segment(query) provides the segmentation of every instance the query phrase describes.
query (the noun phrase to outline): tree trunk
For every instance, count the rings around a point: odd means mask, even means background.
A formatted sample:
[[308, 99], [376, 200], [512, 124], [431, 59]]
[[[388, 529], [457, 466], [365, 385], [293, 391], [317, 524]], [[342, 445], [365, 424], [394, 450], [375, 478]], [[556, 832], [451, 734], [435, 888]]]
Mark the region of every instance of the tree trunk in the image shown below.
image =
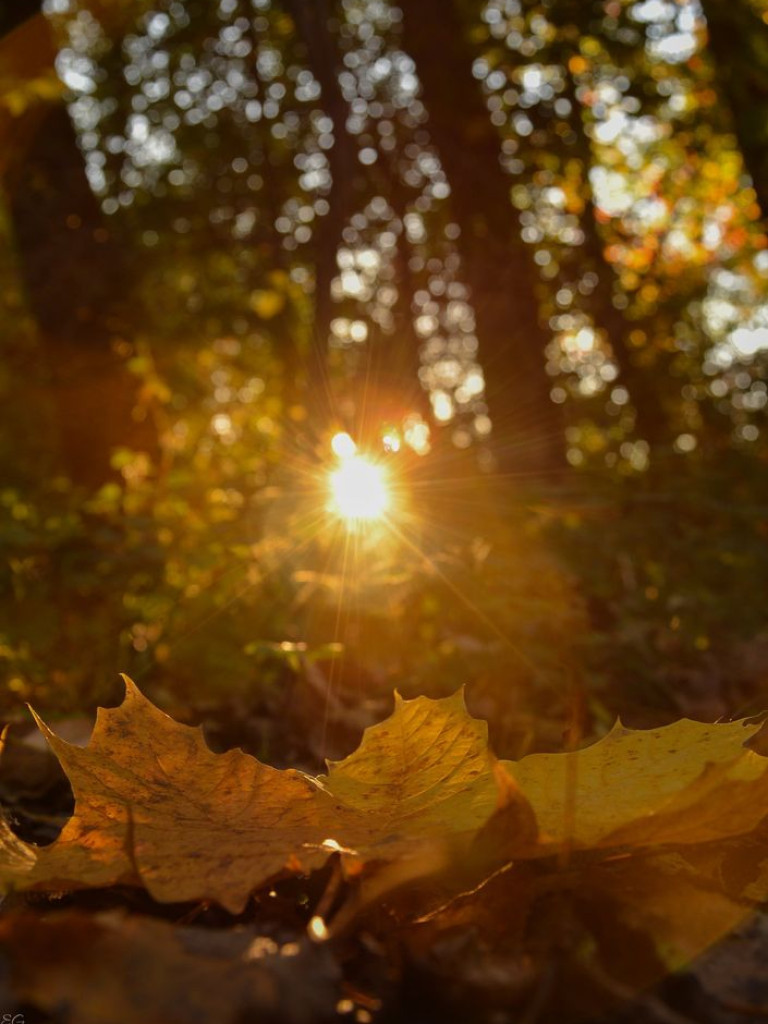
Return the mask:
[[715, 85], [729, 108], [746, 169], [751, 177], [764, 220], [768, 221], [768, 119], [768, 27], [747, 4], [734, 0], [701, 0], [708, 27], [708, 51], [714, 62], [716, 73]]
[[343, 228], [353, 209], [355, 177], [359, 175], [360, 166], [356, 158], [356, 143], [346, 130], [346, 122], [349, 112], [338, 78], [340, 60], [337, 46], [330, 27], [331, 14], [327, 0], [283, 0], [296, 25], [298, 33], [306, 51], [310, 67], [321, 88], [321, 104], [333, 127], [334, 144], [328, 152], [331, 186], [327, 198], [329, 209], [316, 226], [315, 312], [309, 357], [309, 400], [313, 417], [327, 422], [332, 414], [329, 386], [328, 348], [333, 310], [331, 283], [337, 271], [336, 258]]
[[[29, 118], [33, 130], [25, 133], [23, 125], [13, 134], [18, 147], [3, 167], [3, 185], [7, 191], [17, 255], [30, 309], [39, 326], [41, 347], [46, 360], [46, 385], [51, 388], [57, 410], [62, 466], [75, 483], [93, 487], [115, 476], [110, 464], [111, 452], [119, 446], [156, 452], [157, 442], [151, 423], [134, 419], [139, 380], [126, 368], [130, 322], [126, 266], [119, 243], [109, 229], [89, 185], [75, 132], [63, 102], [44, 108], [33, 108], [21, 115], [21, 120]], [[40, 3], [29, 2], [27, 9], [32, 16]], [[43, 23], [34, 17], [36, 30]], [[27, 26], [22, 24], [15, 32], [23, 32]], [[23, 151], [17, 144], [24, 139]]]
[[575, 158], [583, 168], [582, 196], [584, 205], [580, 220], [585, 239], [580, 249], [581, 271], [592, 270], [597, 278], [597, 285], [579, 302], [591, 316], [595, 327], [605, 332], [620, 374], [620, 380], [629, 393], [635, 413], [635, 429], [638, 435], [652, 445], [671, 442], [669, 417], [664, 407], [658, 385], [659, 376], [658, 357], [640, 366], [644, 353], [630, 343], [630, 333], [644, 324], [629, 320], [614, 303], [615, 270], [604, 256], [604, 243], [598, 226], [595, 204], [588, 173], [592, 162], [591, 144], [585, 129], [582, 105], [578, 97], [577, 84], [569, 67], [570, 58], [578, 55], [578, 38], [589, 33], [593, 19], [593, 6], [583, 0], [562, 6], [554, 12], [553, 19], [559, 30], [559, 43], [555, 47], [554, 57], [564, 68], [565, 86], [562, 96], [570, 103], [570, 111], [566, 117], [569, 133], [560, 143], [564, 159]]
[[403, 48], [414, 58], [429, 116], [428, 128], [436, 145], [451, 188], [453, 211], [462, 231], [461, 254], [476, 316], [480, 358], [486, 377], [486, 397], [493, 426], [494, 451], [499, 468], [504, 473], [540, 476], [559, 471], [563, 465], [563, 442], [560, 410], [550, 399], [551, 382], [547, 374], [545, 350], [551, 335], [539, 320], [539, 278], [526, 243], [522, 242], [517, 216], [510, 199], [510, 183], [500, 163], [500, 143], [472, 71], [472, 54], [464, 41], [463, 28], [450, 0], [403, 0]]

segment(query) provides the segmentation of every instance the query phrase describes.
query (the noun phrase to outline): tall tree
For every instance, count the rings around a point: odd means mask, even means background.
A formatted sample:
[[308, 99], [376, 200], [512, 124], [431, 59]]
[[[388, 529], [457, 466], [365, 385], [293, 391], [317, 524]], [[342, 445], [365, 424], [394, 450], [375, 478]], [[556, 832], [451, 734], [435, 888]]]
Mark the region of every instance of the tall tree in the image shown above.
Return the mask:
[[[586, 85], [580, 85], [579, 67], [586, 64], [580, 50], [580, 41], [590, 36], [599, 36], [601, 19], [604, 15], [603, 4], [584, 0], [559, 0], [550, 7], [549, 16], [558, 31], [547, 53], [561, 66], [564, 86], [561, 96], [566, 102], [562, 119], [552, 112], [548, 140], [554, 152], [559, 152], [563, 162], [574, 158], [580, 166], [579, 176], [582, 207], [580, 219], [583, 241], [574, 251], [581, 275], [591, 272], [593, 281], [580, 302], [592, 318], [596, 329], [604, 331], [622, 381], [629, 392], [635, 414], [635, 432], [652, 445], [671, 442], [670, 416], [662, 400], [663, 388], [659, 388], [659, 375], [667, 370], [664, 352], [633, 344], [632, 339], [642, 333], [647, 337], [652, 334], [652, 326], [644, 321], [629, 319], [617, 304], [618, 282], [614, 268], [605, 257], [606, 242], [601, 233], [598, 210], [589, 175], [594, 160], [587, 125], [590, 113], [582, 98], [591, 92]], [[557, 121], [563, 122], [565, 130], [558, 130]]]
[[707, 23], [707, 51], [715, 62], [717, 88], [729, 106], [745, 166], [751, 177], [764, 220], [768, 219], [768, 26], [750, 5], [742, 0], [701, 0]]
[[[128, 272], [119, 243], [106, 223], [86, 176], [85, 166], [66, 107], [61, 99], [25, 111], [19, 116], [29, 122], [16, 128], [14, 153], [4, 168], [2, 184], [7, 193], [20, 269], [46, 361], [46, 385], [51, 389], [57, 410], [62, 467], [76, 483], [94, 487], [114, 476], [110, 461], [113, 450], [120, 446], [154, 450], [156, 441], [150, 421], [134, 419], [139, 384], [126, 365], [133, 319], [128, 297]], [[13, 51], [19, 37], [30, 33], [46, 42], [42, 52], [52, 61], [55, 52], [37, 3], [32, 0], [19, 12], [18, 25], [2, 45]], [[32, 19], [23, 22], [22, 13]]]
[[403, 4], [403, 46], [415, 60], [429, 116], [429, 126], [450, 183], [453, 211], [462, 229], [461, 247], [476, 317], [481, 359], [485, 372], [487, 401], [494, 431], [495, 454], [502, 472], [544, 474], [560, 469], [563, 450], [560, 410], [550, 399], [551, 381], [546, 373], [546, 350], [552, 335], [541, 322], [538, 298], [539, 282], [530, 250], [521, 239], [519, 223], [510, 201], [510, 182], [500, 163], [499, 140], [472, 72], [472, 55], [453, 4], [438, 0], [407, 0]]

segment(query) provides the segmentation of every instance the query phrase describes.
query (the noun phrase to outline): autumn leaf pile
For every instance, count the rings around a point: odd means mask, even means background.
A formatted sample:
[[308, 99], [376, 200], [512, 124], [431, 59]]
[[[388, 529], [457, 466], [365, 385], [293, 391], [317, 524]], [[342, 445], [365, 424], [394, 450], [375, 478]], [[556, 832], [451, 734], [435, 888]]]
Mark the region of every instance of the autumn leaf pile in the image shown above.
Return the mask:
[[[309, 935], [326, 950], [363, 933], [395, 937], [409, 957], [428, 959], [455, 931], [471, 927], [489, 956], [518, 964], [515, 997], [535, 987], [544, 962], [556, 954], [600, 990], [634, 990], [689, 959], [725, 932], [768, 895], [768, 760], [745, 745], [761, 728], [754, 720], [707, 725], [684, 720], [658, 730], [634, 731], [617, 724], [605, 738], [582, 750], [499, 762], [488, 747], [486, 725], [468, 716], [461, 693], [442, 700], [397, 698], [392, 716], [367, 730], [358, 749], [319, 778], [267, 766], [240, 750], [212, 753], [199, 730], [172, 721], [127, 681], [123, 705], [100, 712], [88, 747], [71, 746], [37, 720], [72, 784], [76, 802], [73, 815], [52, 845], [38, 848], [19, 839], [6, 822], [0, 823], [0, 881], [7, 892], [52, 894], [125, 886], [145, 890], [155, 904], [213, 903], [238, 916], [281, 880], [332, 869], [334, 890], [308, 910]], [[118, 928], [113, 917], [40, 920], [21, 909], [0, 921], [0, 947], [14, 950], [13, 982], [24, 1000], [46, 1007], [76, 1004], [81, 1021], [103, 1019], [103, 1005], [90, 1011], [76, 985], [78, 959], [66, 935], [76, 934], [89, 955], [119, 958], [128, 948], [132, 959], [203, 977], [212, 964], [183, 967], [192, 955], [166, 923], [133, 917]], [[42, 941], [52, 943], [66, 969], [44, 984], [19, 951]], [[259, 1004], [258, 980], [230, 965], [230, 984]], [[220, 1003], [198, 1019], [229, 1019]], [[321, 1019], [305, 1007], [285, 1019]], [[133, 1020], [124, 1005], [116, 1019]], [[187, 1019], [163, 1010], [163, 1020]]]

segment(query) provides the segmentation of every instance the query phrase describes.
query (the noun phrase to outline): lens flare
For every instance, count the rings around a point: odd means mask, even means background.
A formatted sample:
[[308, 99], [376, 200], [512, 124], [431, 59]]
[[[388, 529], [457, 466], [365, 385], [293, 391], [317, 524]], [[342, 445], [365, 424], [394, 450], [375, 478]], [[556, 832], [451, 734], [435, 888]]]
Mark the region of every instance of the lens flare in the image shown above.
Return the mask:
[[353, 457], [357, 450], [357, 446], [355, 442], [349, 434], [345, 432], [340, 432], [335, 434], [331, 441], [331, 446], [332, 450], [337, 457], [341, 459], [347, 459]]
[[351, 522], [362, 520], [374, 520], [382, 517], [389, 508], [390, 498], [386, 473], [382, 468], [360, 456], [354, 455], [343, 460], [342, 465], [331, 474], [330, 481], [332, 501], [330, 506], [339, 516]]

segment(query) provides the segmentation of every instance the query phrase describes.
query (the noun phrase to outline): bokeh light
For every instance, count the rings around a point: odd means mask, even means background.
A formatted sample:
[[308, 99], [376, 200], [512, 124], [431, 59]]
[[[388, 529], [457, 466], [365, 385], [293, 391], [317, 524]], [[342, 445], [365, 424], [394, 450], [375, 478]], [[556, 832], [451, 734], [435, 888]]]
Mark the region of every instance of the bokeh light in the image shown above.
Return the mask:
[[347, 459], [353, 457], [357, 451], [357, 445], [349, 434], [345, 432], [339, 432], [333, 436], [331, 443], [331, 447], [334, 454], [341, 459]]

